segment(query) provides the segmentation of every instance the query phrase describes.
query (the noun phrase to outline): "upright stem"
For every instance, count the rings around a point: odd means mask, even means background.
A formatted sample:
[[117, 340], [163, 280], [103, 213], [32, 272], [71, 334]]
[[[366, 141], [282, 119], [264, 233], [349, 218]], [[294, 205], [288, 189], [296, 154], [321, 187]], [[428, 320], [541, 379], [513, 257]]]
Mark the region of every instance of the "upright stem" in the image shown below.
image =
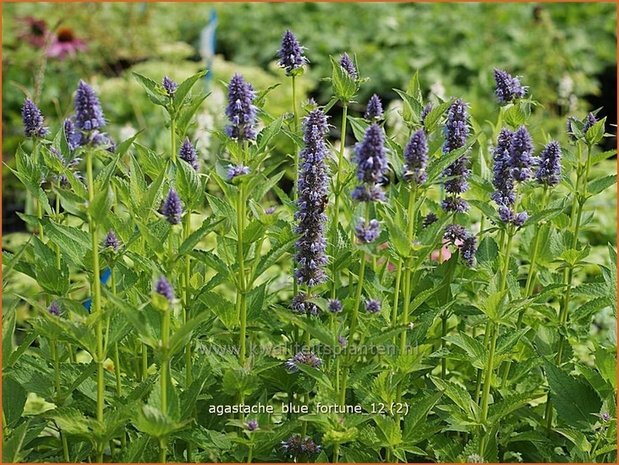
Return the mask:
[[[160, 378], [161, 404], [161, 411], [164, 416], [168, 416], [168, 394], [169, 362], [169, 347], [170, 325], [171, 312], [169, 308], [166, 308], [163, 313], [161, 327], [161, 337], [162, 353], [161, 357]], [[165, 464], [167, 455], [167, 438], [160, 439], [161, 453], [161, 462]]]
[[[97, 318], [95, 332], [96, 332], [97, 368], [97, 408], [96, 412], [98, 422], [103, 424], [104, 418], [104, 394], [105, 390], [104, 379], [104, 365], [103, 322], [101, 304], [100, 272], [99, 263], [99, 245], [97, 239], [97, 226], [94, 218], [90, 212], [88, 212], [91, 241], [93, 277], [92, 288], [94, 309], [93, 307], [93, 313]], [[90, 150], [86, 155], [88, 193], [89, 197], [89, 203], [91, 206], [95, 196], [94, 188], [93, 163], [93, 154]], [[103, 449], [100, 445], [98, 452], [98, 461], [102, 461], [103, 457]]]
[[[488, 415], [489, 399], [497, 341], [499, 333], [499, 329], [494, 321], [489, 321], [489, 330], [490, 346], [488, 350], [488, 354], [487, 364], [484, 371], [483, 388], [481, 399], [481, 424], [485, 425]], [[513, 226], [509, 225], [507, 233], [507, 242], [504, 253], [504, 261], [500, 279], [499, 292], [505, 291], [507, 282], [507, 274], [509, 270], [509, 265], [512, 241], [515, 233]], [[480, 454], [483, 458], [487, 436], [483, 434], [480, 441]]]
[[[534, 234], [533, 243], [531, 247], [531, 255], [525, 288], [525, 292], [524, 299], [530, 297], [534, 287], [536, 279], [536, 269], [539, 250], [539, 244], [543, 225], [537, 227]], [[519, 312], [516, 325], [516, 331], [521, 329], [523, 320], [528, 307], [525, 307]], [[503, 372], [502, 385], [505, 385], [509, 376], [510, 369], [512, 361], [508, 360]], [[545, 187], [544, 190], [541, 203], [541, 211], [545, 209], [547, 202], [548, 187]]]
[[[578, 238], [582, 219], [582, 215], [584, 204], [587, 198], [587, 185], [591, 163], [591, 153], [592, 147], [588, 144], [586, 159], [583, 167], [580, 163], [581, 155], [581, 146], [580, 141], [578, 146], [579, 152], [579, 164], [577, 173], [576, 188], [572, 205], [572, 215], [570, 225], [574, 223], [571, 248], [576, 249], [578, 245]], [[574, 269], [574, 265], [569, 265], [564, 272], [564, 282], [566, 288], [561, 305], [559, 316], [559, 323], [561, 329], [565, 327], [568, 319]], [[552, 406], [549, 398], [547, 398], [545, 410], [546, 425], [549, 430], [552, 426], [552, 419], [553, 415]], [[565, 341], [563, 337], [559, 340], [559, 347], [557, 355], [555, 359], [556, 364], [560, 365], [562, 361]]]
[[338, 234], [339, 212], [339, 204], [342, 186], [341, 185], [341, 175], [344, 156], [347, 120], [348, 103], [344, 103], [341, 123], [340, 146], [338, 156], [337, 173], [336, 171], [335, 182], [334, 201], [331, 222], [331, 229], [330, 233], [331, 237], [332, 275], [333, 284], [331, 290], [331, 298], [334, 299], [336, 295], [336, 291], [338, 287], [338, 274], [336, 269], [335, 254]]
[[243, 233], [245, 226], [245, 191], [244, 184], [240, 184], [239, 189], [237, 212], [237, 257], [239, 272], [237, 290], [237, 310], [240, 320], [240, 341], [239, 362], [241, 366], [244, 366], [246, 358], [246, 336], [247, 314], [245, 302], [245, 285], [244, 260]]
[[[58, 346], [57, 341], [54, 339], [50, 341], [50, 348], [51, 354], [54, 364], [54, 376], [55, 398], [56, 405], [60, 406], [62, 402], [61, 395], [60, 363], [58, 351]], [[70, 462], [67, 439], [65, 434], [59, 429], [59, 432], [63, 450], [63, 458], [65, 462]]]
[[[35, 197], [33, 198], [36, 203], [37, 217], [39, 221], [39, 225], [38, 230], [40, 240], [44, 242], [44, 231], [43, 227], [41, 223], [42, 217], [43, 219], [42, 205], [39, 198]], [[36, 139], [33, 146], [33, 158], [38, 164], [39, 162], [40, 142]]]
[[[401, 324], [404, 326], [409, 323], [409, 315], [411, 291], [411, 269], [413, 256], [412, 251], [415, 227], [416, 214], [415, 210], [415, 206], [417, 195], [417, 186], [415, 185], [411, 187], [409, 194], [409, 200], [407, 213], [408, 217], [407, 239], [408, 243], [411, 248], [411, 256], [406, 260], [407, 262], [405, 265], [403, 283], [404, 287], [403, 292], [403, 309], [401, 317]], [[400, 339], [400, 353], [403, 354], [406, 350], [407, 335], [406, 331], [402, 331]]]
[[170, 116], [170, 141], [171, 155], [171, 159], [175, 162], [177, 158], [176, 147], [176, 132], [175, 134], [176, 124], [175, 119], [171, 114]]
[[[395, 329], [398, 323], [398, 318], [399, 296], [400, 292], [401, 282], [403, 267], [403, 260], [399, 260], [396, 273], [394, 289], [394, 295], [392, 313], [392, 325]], [[397, 336], [394, 335], [393, 342], [395, 346]]]

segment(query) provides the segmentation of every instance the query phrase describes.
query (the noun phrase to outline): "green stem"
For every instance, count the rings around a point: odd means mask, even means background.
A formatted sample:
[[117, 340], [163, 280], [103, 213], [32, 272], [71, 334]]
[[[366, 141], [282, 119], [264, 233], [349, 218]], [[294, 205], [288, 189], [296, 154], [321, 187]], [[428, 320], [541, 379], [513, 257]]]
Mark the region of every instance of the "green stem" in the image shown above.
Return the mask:
[[[42, 223], [43, 213], [42, 209], [42, 205], [40, 201], [37, 197], [33, 197], [36, 203], [37, 216], [39, 224], [38, 229], [39, 237], [41, 241], [44, 241], [45, 236], [44, 235], [44, 231]], [[36, 163], [40, 163], [39, 159], [40, 145], [39, 141], [35, 140], [33, 148], [33, 158]]]
[[338, 287], [338, 274], [336, 268], [335, 254], [336, 248], [338, 230], [339, 216], [339, 205], [342, 186], [341, 185], [341, 173], [343, 170], [343, 164], [345, 148], [345, 144], [347, 120], [348, 104], [344, 103], [341, 123], [340, 144], [337, 168], [335, 180], [334, 199], [331, 222], [330, 241], [331, 245], [332, 267], [332, 276], [333, 284], [331, 290], [331, 297], [333, 300], [336, 296], [336, 291]]
[[244, 250], [244, 245], [243, 234], [245, 226], [245, 193], [244, 184], [240, 184], [239, 189], [237, 212], [237, 259], [239, 271], [237, 290], [237, 310], [240, 320], [239, 362], [241, 366], [244, 366], [246, 358], [246, 339], [247, 311], [245, 303], [245, 295]]
[[[50, 348], [51, 354], [54, 364], [54, 375], [55, 397], [55, 401], [56, 405], [61, 406], [62, 402], [61, 393], [60, 362], [58, 351], [58, 346], [57, 341], [54, 339], [50, 341]], [[63, 456], [64, 462], [70, 462], [67, 439], [65, 434], [59, 429], [59, 432], [63, 450]]]
[[175, 163], [177, 158], [176, 147], [176, 131], [175, 133], [176, 125], [175, 118], [171, 116], [170, 119], [170, 141], [171, 157], [171, 161], [172, 159]]
[[[448, 317], [447, 312], [448, 311], [444, 310], [441, 316], [441, 339], [440, 343], [441, 349], [445, 349], [445, 338], [447, 334], [447, 329]], [[441, 379], [445, 380], [446, 376], [447, 357], [444, 354], [441, 358]]]
[[[578, 157], [579, 161], [579, 165], [577, 173], [576, 187], [572, 207], [572, 215], [570, 224], [575, 222], [573, 231], [571, 248], [576, 249], [578, 245], [578, 239], [581, 224], [584, 205], [587, 199], [587, 184], [589, 176], [591, 164], [591, 153], [592, 149], [591, 145], [587, 145], [587, 153], [583, 171], [583, 167], [580, 163], [582, 149], [580, 142], [578, 145], [579, 153]], [[574, 265], [570, 265], [564, 272], [564, 282], [566, 288], [561, 305], [559, 316], [559, 322], [560, 328], [565, 328], [568, 319], [574, 270]], [[553, 413], [551, 403], [549, 398], [547, 398], [545, 409], [546, 428], [551, 430]], [[564, 337], [560, 338], [558, 352], [555, 361], [558, 366], [562, 363], [565, 342]]]
[[[91, 241], [93, 277], [92, 285], [93, 303], [93, 313], [97, 318], [95, 331], [96, 335], [97, 383], [97, 407], [96, 414], [98, 422], [103, 426], [104, 418], [105, 387], [104, 380], [104, 352], [103, 329], [103, 321], [101, 303], [100, 273], [99, 262], [99, 245], [97, 239], [97, 223], [89, 210], [88, 216]], [[93, 153], [89, 151], [86, 155], [87, 177], [89, 201], [89, 205], [92, 205], [95, 195], [94, 188], [93, 163]], [[103, 447], [100, 445], [98, 453], [98, 461], [102, 461], [103, 456]]]
[[[488, 350], [488, 357], [486, 366], [484, 371], [483, 388], [481, 398], [481, 424], [485, 425], [488, 416], [489, 398], [493, 371], [497, 340], [499, 333], [499, 329], [494, 321], [490, 321], [489, 330], [490, 346]], [[505, 291], [507, 282], [507, 274], [509, 270], [509, 266], [512, 242], [515, 232], [511, 224], [507, 233], [507, 243], [504, 252], [504, 261], [500, 279], [499, 292]], [[481, 436], [480, 445], [480, 454], [483, 458], [487, 436], [485, 434]]]
[[[163, 415], [167, 417], [168, 415], [168, 394], [169, 362], [169, 347], [170, 325], [171, 314], [170, 309], [165, 309], [163, 313], [161, 327], [161, 352], [162, 350], [160, 372], [161, 410]], [[167, 454], [167, 438], [163, 438], [160, 440], [161, 452], [161, 463], [165, 463]]]
[[[399, 260], [395, 278], [394, 295], [393, 305], [392, 312], [392, 327], [395, 328], [398, 323], [398, 317], [399, 298], [401, 283], [403, 267], [403, 260]], [[397, 336], [394, 335], [393, 340], [394, 346], [396, 343]]]

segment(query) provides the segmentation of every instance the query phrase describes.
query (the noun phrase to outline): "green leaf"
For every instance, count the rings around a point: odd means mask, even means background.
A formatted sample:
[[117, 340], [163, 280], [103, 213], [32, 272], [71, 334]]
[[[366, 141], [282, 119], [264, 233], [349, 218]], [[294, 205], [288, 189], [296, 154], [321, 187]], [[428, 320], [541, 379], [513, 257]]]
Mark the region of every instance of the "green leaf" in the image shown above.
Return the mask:
[[6, 422], [5, 427], [14, 427], [19, 420], [23, 412], [26, 401], [27, 394], [24, 388], [16, 381], [4, 375], [2, 381], [2, 403], [5, 421]]
[[589, 425], [593, 419], [592, 415], [598, 413], [602, 405], [601, 400], [589, 384], [581, 381], [565, 373], [563, 370], [548, 362], [544, 362], [545, 370], [550, 388], [551, 394], [550, 398], [554, 407], [557, 411], [559, 418], [569, 425], [575, 425], [579, 423], [583, 423]]
[[157, 105], [166, 107], [166, 98], [160, 90], [161, 86], [154, 81], [138, 73], [134, 72], [132, 73], [138, 82], [145, 90], [150, 100]]
[[488, 262], [492, 263], [497, 259], [498, 255], [498, 246], [496, 242], [492, 237], [486, 236], [480, 243], [476, 255], [477, 260], [481, 263], [484, 262]]
[[202, 202], [204, 193], [197, 173], [189, 164], [181, 160], [177, 160], [176, 167], [176, 185], [179, 194], [184, 203], [186, 210], [190, 210], [197, 206]]
[[169, 352], [170, 356], [174, 355], [178, 350], [182, 348], [187, 341], [191, 336], [192, 332], [200, 325], [207, 321], [212, 316], [207, 311], [199, 314], [195, 317], [190, 319], [179, 328], [174, 333], [170, 340]]
[[587, 188], [587, 192], [591, 195], [596, 195], [602, 192], [613, 185], [617, 182], [617, 174], [613, 174], [604, 177], [598, 178], [594, 180], [589, 182]]
[[201, 226], [196, 230], [183, 242], [179, 248], [179, 255], [183, 255], [189, 252], [201, 241], [203, 237], [214, 229], [223, 219], [221, 218], [217, 220], [212, 217], [207, 217], [203, 222]]
[[207, 74], [207, 70], [204, 69], [191, 76], [181, 83], [176, 90], [173, 97], [174, 105], [177, 109], [184, 105], [187, 96], [190, 91], [197, 81], [203, 77]]
[[166, 416], [158, 409], [149, 405], [145, 405], [138, 410], [134, 423], [137, 429], [149, 435], [159, 439], [167, 437], [172, 433], [181, 429], [184, 427], [184, 423], [175, 421]]
[[569, 440], [575, 445], [580, 452], [587, 453], [591, 451], [591, 445], [584, 434], [577, 430], [569, 428], [555, 428], [555, 431], [565, 437]]
[[345, 102], [351, 101], [354, 97], [358, 89], [358, 83], [341, 67], [339, 63], [334, 57], [330, 56], [330, 58], [332, 65], [332, 75], [331, 80], [333, 87], [333, 91], [340, 101]]
[[483, 369], [485, 365], [486, 349], [483, 344], [465, 333], [462, 333], [444, 337], [445, 340], [459, 347], [465, 351], [472, 365], [476, 368]]
[[78, 266], [82, 266], [87, 255], [92, 252], [89, 234], [75, 227], [55, 223], [45, 218], [42, 223], [46, 233], [52, 242], [59, 246], [61, 251], [70, 259], [72, 263]]
[[193, 117], [209, 94], [196, 97], [190, 101], [190, 103], [183, 108], [178, 116], [176, 120], [176, 130], [179, 137], [181, 140], [185, 137], [188, 127], [192, 117]]
[[451, 101], [446, 101], [435, 107], [428, 113], [424, 119], [424, 126], [428, 134], [431, 134], [437, 127], [441, 117], [443, 114], [451, 104]]
[[599, 121], [594, 124], [589, 128], [585, 134], [585, 138], [586, 142], [590, 145], [594, 145], [598, 143], [603, 139], [605, 131], [606, 116]]

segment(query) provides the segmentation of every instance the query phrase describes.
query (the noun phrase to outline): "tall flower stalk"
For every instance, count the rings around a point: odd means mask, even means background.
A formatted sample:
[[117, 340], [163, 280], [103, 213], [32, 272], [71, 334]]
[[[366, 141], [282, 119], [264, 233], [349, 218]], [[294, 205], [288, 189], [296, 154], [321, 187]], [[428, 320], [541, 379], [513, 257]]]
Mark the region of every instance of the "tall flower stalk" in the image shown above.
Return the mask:
[[[103, 425], [104, 419], [105, 391], [104, 368], [103, 364], [105, 359], [103, 326], [104, 322], [102, 314], [99, 245], [97, 237], [98, 224], [96, 219], [93, 215], [92, 209], [88, 209], [88, 221], [92, 252], [92, 276], [91, 291], [93, 298], [93, 314], [97, 316], [95, 329], [96, 335], [97, 388], [97, 400], [96, 417], [99, 423]], [[82, 134], [82, 140], [90, 144], [95, 144], [101, 134], [100, 130], [105, 126], [105, 120], [99, 100], [94, 90], [85, 81], [80, 81], [76, 92], [74, 104], [75, 112], [75, 126]], [[91, 206], [96, 196], [93, 170], [93, 159], [96, 153], [91, 146], [85, 146], [85, 152], [87, 175], [87, 182], [89, 203]], [[103, 444], [98, 444], [97, 451], [98, 462], [103, 460]]]
[[[592, 161], [592, 151], [594, 143], [599, 142], [588, 139], [588, 130], [597, 123], [597, 119], [593, 113], [589, 113], [583, 122], [582, 132], [585, 140], [576, 140], [577, 150], [576, 183], [572, 202], [570, 222], [570, 228], [572, 235], [571, 250], [577, 250], [584, 205], [588, 197], [588, 182]], [[563, 282], [566, 287], [561, 303], [559, 315], [559, 329], [564, 329], [567, 324], [573, 284], [574, 270], [576, 265], [573, 261], [568, 263], [564, 271]], [[547, 429], [551, 429], [553, 417], [552, 403], [547, 397], [544, 416]], [[555, 360], [557, 366], [562, 365], [565, 346], [565, 335], [559, 339], [559, 348]], [[587, 146], [584, 161], [583, 159], [583, 145]]]
[[[244, 166], [247, 161], [248, 143], [254, 140], [256, 136], [256, 117], [257, 111], [254, 105], [255, 92], [252, 86], [239, 74], [235, 74], [228, 85], [228, 104], [226, 108], [226, 115], [230, 122], [226, 130], [229, 137], [241, 145], [240, 166]], [[244, 239], [243, 234], [246, 224], [246, 208], [247, 196], [245, 183], [241, 182], [238, 187], [236, 224], [237, 228], [237, 263], [239, 268], [237, 280], [236, 303], [236, 308], [240, 323], [239, 344], [239, 362], [241, 366], [245, 366], [246, 356], [246, 337], [247, 319], [246, 296], [249, 277], [245, 273]]]

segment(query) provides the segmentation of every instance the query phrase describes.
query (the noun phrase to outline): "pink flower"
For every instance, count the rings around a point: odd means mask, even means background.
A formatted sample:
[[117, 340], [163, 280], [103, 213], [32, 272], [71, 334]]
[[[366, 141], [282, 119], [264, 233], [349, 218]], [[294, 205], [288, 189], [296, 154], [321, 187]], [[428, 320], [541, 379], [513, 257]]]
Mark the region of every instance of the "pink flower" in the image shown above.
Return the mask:
[[62, 60], [68, 56], [73, 56], [79, 51], [83, 51], [87, 49], [86, 42], [76, 37], [72, 29], [65, 27], [62, 28], [59, 28], [48, 49], [48, 57]]
[[27, 42], [34, 47], [41, 48], [45, 46], [48, 35], [48, 29], [45, 20], [35, 18], [31, 16], [21, 18], [21, 21], [25, 26], [22, 32], [18, 36], [20, 40]]

